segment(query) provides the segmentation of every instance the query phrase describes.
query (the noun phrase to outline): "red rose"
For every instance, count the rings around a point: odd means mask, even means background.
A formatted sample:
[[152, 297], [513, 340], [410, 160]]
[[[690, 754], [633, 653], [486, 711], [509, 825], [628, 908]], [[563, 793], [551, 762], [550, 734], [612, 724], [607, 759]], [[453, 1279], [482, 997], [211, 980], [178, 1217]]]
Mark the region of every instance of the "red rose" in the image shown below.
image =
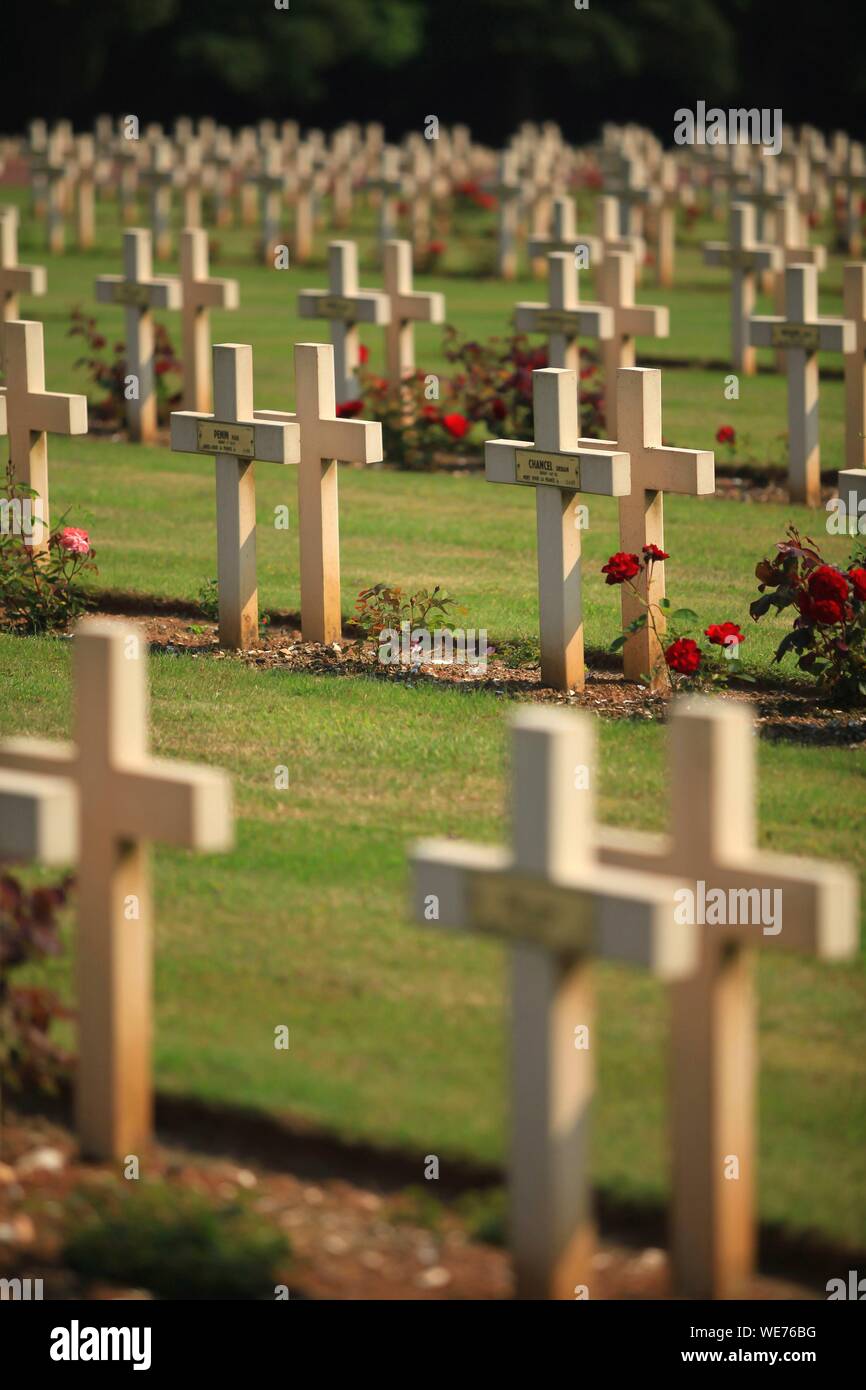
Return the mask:
[[507, 406], [501, 398], [497, 397], [493, 400], [491, 409], [494, 417], [500, 420], [505, 418], [507, 414]]
[[721, 444], [727, 444], [734, 445], [736, 437], [734, 427], [727, 425], [719, 428], [716, 435], [717, 442]]
[[647, 560], [659, 562], [668, 559], [669, 555], [654, 544], [643, 545], [643, 553]]
[[665, 660], [670, 669], [685, 675], [694, 674], [699, 668], [701, 660], [701, 653], [695, 641], [689, 638], [679, 638], [665, 652]]
[[468, 431], [470, 427], [470, 422], [461, 414], [457, 413], [453, 413], [442, 417], [442, 423], [445, 429], [456, 439], [462, 438]]
[[156, 362], [154, 369], [156, 375], [160, 376], [166, 374], [171, 370], [172, 364], [167, 361], [164, 360]]
[[359, 364], [364, 365], [369, 361], [369, 350], [366, 345], [362, 344], [359, 347]]
[[833, 625], [841, 622], [843, 618], [843, 606], [834, 599], [813, 599], [811, 603], [811, 609], [810, 616], [813, 621], [821, 625]]
[[428, 252], [434, 256], [440, 256], [446, 251], [446, 243], [440, 240], [431, 240], [428, 246]]
[[640, 561], [637, 555], [625, 552], [618, 552], [610, 557], [608, 561], [602, 568], [601, 572], [607, 576], [605, 581], [607, 585], [620, 584], [635, 577], [640, 569]]
[[862, 601], [866, 601], [866, 568], [858, 567], [848, 571], [847, 577], [854, 591], [854, 597]]
[[425, 405], [421, 411], [422, 418], [430, 422], [437, 422], [439, 419], [439, 411], [437, 407], [430, 405]]
[[704, 634], [713, 645], [728, 646], [738, 644], [746, 640], [745, 637], [738, 625], [730, 621], [719, 624], [713, 624], [706, 629]]
[[832, 600], [839, 604], [844, 604], [849, 596], [846, 578], [840, 571], [828, 565], [821, 565], [810, 574], [807, 583], [809, 595], [813, 600]]
[[352, 400], [337, 404], [336, 413], [337, 418], [352, 418], [359, 415], [363, 409], [363, 400]]

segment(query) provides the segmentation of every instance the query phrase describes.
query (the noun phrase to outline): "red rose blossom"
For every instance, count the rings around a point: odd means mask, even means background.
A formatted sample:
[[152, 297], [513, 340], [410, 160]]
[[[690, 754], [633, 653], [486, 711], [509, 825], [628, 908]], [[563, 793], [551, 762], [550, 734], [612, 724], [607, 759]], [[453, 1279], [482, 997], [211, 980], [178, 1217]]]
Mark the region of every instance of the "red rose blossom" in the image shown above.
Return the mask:
[[721, 444], [727, 444], [734, 445], [736, 436], [733, 426], [726, 425], [721, 427], [717, 430], [716, 437], [716, 441]]
[[430, 405], [425, 405], [421, 411], [422, 418], [430, 422], [437, 422], [439, 419], [439, 411], [437, 407]]
[[847, 578], [854, 592], [854, 597], [862, 601], [866, 601], [866, 568], [858, 567], [848, 571]]
[[728, 646], [741, 643], [747, 639], [740, 629], [739, 625], [730, 621], [719, 624], [711, 624], [704, 633], [712, 644], [723, 646]]
[[359, 364], [364, 365], [369, 361], [369, 350], [366, 345], [362, 344], [359, 347]]
[[839, 623], [843, 620], [844, 613], [843, 606], [834, 599], [812, 599], [811, 604], [811, 620], [821, 625], [831, 625]]
[[665, 651], [665, 659], [668, 666], [671, 670], [687, 675], [694, 674], [699, 668], [701, 660], [701, 652], [695, 641], [689, 638], [679, 638]]
[[456, 439], [463, 438], [470, 428], [470, 424], [466, 417], [458, 413], [453, 413], [442, 417], [442, 423], [445, 429]]
[[336, 414], [337, 418], [352, 418], [359, 415], [363, 409], [363, 401], [357, 399], [337, 404], [336, 409]]
[[659, 562], [668, 559], [670, 555], [654, 544], [649, 544], [642, 547], [643, 553], [647, 560]]
[[839, 604], [844, 604], [849, 596], [846, 578], [841, 572], [829, 565], [820, 565], [810, 575], [807, 582], [809, 596], [814, 600], [832, 600]]
[[500, 420], [505, 418], [507, 414], [507, 406], [501, 398], [497, 397], [493, 400], [491, 409], [494, 417]]
[[625, 552], [618, 552], [611, 556], [601, 571], [607, 576], [605, 581], [607, 585], [621, 584], [627, 580], [633, 579], [638, 573], [640, 569], [640, 561], [637, 555]]

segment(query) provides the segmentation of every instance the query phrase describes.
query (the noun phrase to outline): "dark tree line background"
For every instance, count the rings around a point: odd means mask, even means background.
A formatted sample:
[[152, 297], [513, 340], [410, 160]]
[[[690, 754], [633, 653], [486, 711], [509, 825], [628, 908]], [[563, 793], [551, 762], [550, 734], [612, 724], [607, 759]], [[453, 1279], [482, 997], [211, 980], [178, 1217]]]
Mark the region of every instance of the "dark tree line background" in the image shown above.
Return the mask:
[[422, 126], [425, 115], [436, 114], [443, 123], [467, 122], [478, 139], [497, 144], [524, 119], [556, 121], [574, 142], [590, 139], [604, 120], [643, 122], [671, 143], [674, 110], [704, 100], [710, 105], [782, 107], [785, 121], [842, 129], [862, 138], [866, 100], [862, 0], [589, 0], [589, 9], [576, 11], [573, 0], [289, 0], [289, 10], [276, 10], [274, 0], [6, 0], [0, 10], [0, 130], [18, 132], [34, 116], [69, 116], [81, 127], [99, 113], [134, 113], [144, 121], [207, 114], [236, 126], [269, 115], [330, 129], [348, 119], [383, 121], [391, 139]]

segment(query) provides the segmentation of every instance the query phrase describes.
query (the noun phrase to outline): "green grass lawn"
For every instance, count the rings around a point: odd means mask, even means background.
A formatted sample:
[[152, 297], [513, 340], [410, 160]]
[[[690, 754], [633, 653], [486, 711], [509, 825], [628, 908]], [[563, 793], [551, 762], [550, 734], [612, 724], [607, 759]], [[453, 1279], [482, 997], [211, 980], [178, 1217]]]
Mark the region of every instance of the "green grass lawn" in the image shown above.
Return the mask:
[[[204, 860], [173, 852], [157, 852], [157, 1080], [165, 1090], [302, 1115], [346, 1135], [409, 1145], [420, 1153], [502, 1159], [505, 1115], [502, 949], [414, 927], [406, 919], [406, 843], [433, 832], [487, 840], [502, 839], [507, 702], [489, 693], [254, 670], [235, 660], [158, 656], [152, 662], [154, 745], [159, 753], [227, 767], [236, 783], [238, 847], [229, 856]], [[781, 956], [761, 963], [761, 1097], [760, 1198], [762, 1215], [862, 1243], [866, 1240], [865, 1171], [866, 992], [861, 962], [831, 968]], [[528, 489], [489, 486], [482, 478], [345, 469], [340, 473], [343, 612], [349, 614], [359, 589], [382, 579], [413, 589], [438, 582], [467, 607], [465, 626], [486, 628], [491, 642], [537, 634], [535, 514]], [[92, 530], [101, 587], [188, 598], [215, 572], [214, 467], [205, 459], [80, 437], [50, 440], [52, 511]], [[664, 1192], [664, 994], [661, 987], [619, 968], [599, 969], [600, 1076], [594, 1161], [599, 1182], [617, 1195], [659, 1196]], [[754, 565], [782, 536], [788, 519], [824, 538], [823, 514], [795, 508], [671, 497], [665, 501], [669, 594], [708, 622], [731, 618], [749, 626], [744, 662], [766, 675], [782, 626], [748, 624]], [[863, 752], [774, 744], [761, 746], [761, 841], [769, 848], [866, 864]], [[326, 325], [297, 319], [296, 290], [324, 283], [323, 265], [277, 273], [252, 264], [252, 231], [220, 233], [211, 272], [240, 278], [242, 310], [213, 316], [214, 339], [254, 343], [257, 406], [280, 408], [292, 402], [291, 343], [326, 337]], [[724, 400], [724, 370], [670, 368], [664, 375], [665, 437], [674, 444], [712, 448], [718, 424], [732, 423], [762, 459], [785, 428], [784, 381], [766, 373], [742, 383], [739, 401]], [[61, 640], [0, 638], [0, 733], [64, 734], [69, 728], [69, 644]], [[663, 732], [657, 725], [600, 722], [603, 817], [611, 822], [650, 828], [663, 823]], [[727, 293], [720, 273], [702, 268], [697, 244], [722, 230], [705, 222], [680, 249], [681, 283], [665, 294], [644, 283], [640, 298], [672, 305], [672, 337], [651, 354], [712, 362], [727, 354]], [[85, 389], [66, 330], [71, 306], [91, 303], [94, 276], [120, 268], [113, 208], [102, 219], [99, 250], [49, 261], [49, 298], [21, 306], [45, 321], [49, 389]], [[468, 244], [449, 245], [444, 273], [415, 283], [446, 292], [449, 321], [479, 337], [504, 331], [515, 299], [543, 297], [541, 282], [498, 283], [469, 273], [493, 247], [477, 218]], [[297, 609], [299, 601], [294, 470], [257, 465], [261, 607]], [[588, 647], [603, 650], [618, 631], [618, 595], [603, 584], [599, 566], [618, 545], [614, 503], [589, 497], [590, 524], [583, 540]], [[826, 467], [841, 463], [842, 383], [822, 383], [822, 442]], [[439, 330], [422, 326], [417, 335], [418, 364], [442, 371]], [[822, 311], [839, 312], [840, 261], [832, 261]], [[379, 284], [365, 212], [362, 284]], [[21, 260], [46, 262], [31, 224], [24, 221]], [[273, 1051], [273, 1028], [283, 1022], [292, 1030], [289, 1053]], [[98, 309], [110, 342], [120, 328], [120, 312]], [[274, 508], [289, 503], [290, 532], [274, 529]], [[290, 790], [274, 790], [274, 768], [290, 767]], [[828, 557], [844, 561], [848, 543], [827, 537]], [[46, 972], [67, 987], [68, 958]], [[378, 360], [379, 333], [364, 334]]]
[[[158, 656], [152, 662], [154, 746], [160, 754], [224, 765], [234, 778], [238, 805], [237, 848], [227, 857], [200, 860], [179, 852], [157, 852], [156, 1074], [160, 1086], [171, 1091], [303, 1115], [346, 1135], [409, 1145], [420, 1153], [502, 1159], [505, 1121], [503, 957], [500, 947], [411, 925], [406, 918], [406, 844], [429, 833], [502, 840], [507, 706], [492, 695], [356, 680], [257, 671], [240, 664]], [[866, 1240], [866, 1184], [861, 1159], [866, 1133], [862, 1097], [866, 1074], [866, 988], [861, 965], [826, 966], [780, 955], [761, 963], [761, 1107], [760, 1186], [762, 1215], [859, 1241]], [[621, 1196], [660, 1196], [664, 1190], [666, 1012], [662, 987], [622, 968], [600, 968], [598, 1116], [594, 1161], [599, 1183]], [[761, 747], [761, 843], [776, 850], [846, 859], [865, 869], [863, 757], [850, 751], [773, 745]], [[0, 705], [3, 733], [66, 734], [69, 726], [68, 642], [0, 638]], [[663, 823], [663, 734], [657, 726], [599, 722], [602, 760], [601, 815], [615, 823], [656, 828]], [[290, 1027], [290, 1052], [273, 1051], [275, 1025]], [[274, 768], [289, 766], [290, 788], [274, 791]], [[67, 981], [68, 960], [51, 967], [50, 976]]]

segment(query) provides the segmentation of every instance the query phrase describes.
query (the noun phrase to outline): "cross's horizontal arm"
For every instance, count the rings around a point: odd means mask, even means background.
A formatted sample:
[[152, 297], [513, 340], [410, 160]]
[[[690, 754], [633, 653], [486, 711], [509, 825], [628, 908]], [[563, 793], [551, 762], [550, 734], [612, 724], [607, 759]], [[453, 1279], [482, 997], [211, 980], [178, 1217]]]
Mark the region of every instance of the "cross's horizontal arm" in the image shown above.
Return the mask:
[[675, 882], [644, 872], [626, 876], [593, 863], [567, 878], [546, 879], [512, 871], [509, 855], [503, 850], [444, 840], [425, 840], [411, 850], [413, 916], [416, 921], [432, 920], [443, 926], [493, 935], [510, 942], [535, 944], [565, 956], [585, 952], [604, 958], [647, 967], [664, 979], [680, 978], [694, 968], [697, 960], [697, 934], [676, 924], [670, 909]]
[[[676, 890], [696, 890], [696, 878], [705, 881], [706, 890], [719, 889], [727, 895], [736, 894], [736, 915], [756, 916], [760, 908], [754, 899], [755, 890], [781, 893], [781, 931], [765, 935], [760, 921], [701, 925], [698, 931], [718, 935], [724, 942], [742, 945], [770, 946], [827, 959], [844, 959], [854, 955], [858, 943], [857, 908], [858, 883], [854, 874], [844, 865], [755, 851], [736, 867], [695, 865], [692, 878], [685, 877], [675, 863], [672, 844], [668, 837], [621, 830], [606, 826], [599, 829], [598, 850], [601, 863], [620, 870], [654, 870], [674, 880]], [[672, 910], [678, 900], [670, 898]], [[751, 891], [753, 907], [747, 896]]]
[[[579, 441], [580, 446], [577, 450], [560, 452], [578, 461], [580, 469], [580, 491], [605, 496], [626, 496], [631, 490], [629, 455], [610, 444], [591, 450], [583, 448], [587, 441]], [[540, 454], [555, 452], [539, 448], [528, 442], [502, 439], [485, 442], [485, 474], [487, 481], [501, 483], [518, 483], [516, 472], [518, 455], [529, 451]]]
[[300, 292], [298, 302], [300, 315], [327, 319], [328, 315], [320, 312], [320, 301], [338, 299], [350, 301], [353, 307], [354, 321], [382, 326], [388, 325], [390, 318], [390, 301], [384, 293], [375, 291], [346, 295], [340, 295], [328, 290], [306, 290]]
[[[281, 422], [268, 423], [256, 419], [245, 421], [229, 421], [224, 423], [241, 429], [254, 428], [254, 459], [258, 461], [285, 464], [299, 463], [300, 454], [300, 428], [291, 416]], [[198, 449], [198, 425], [219, 423], [213, 415], [194, 412], [171, 412], [171, 449], [178, 452], [200, 453], [213, 451]]]
[[111, 793], [111, 821], [118, 834], [208, 852], [218, 852], [230, 849], [233, 843], [231, 779], [223, 771], [166, 760], [153, 759], [140, 769], [113, 769]]
[[44, 267], [17, 266], [10, 268], [4, 268], [0, 265], [0, 292], [9, 294], [28, 293], [35, 296], [46, 294], [47, 284], [47, 275]]

